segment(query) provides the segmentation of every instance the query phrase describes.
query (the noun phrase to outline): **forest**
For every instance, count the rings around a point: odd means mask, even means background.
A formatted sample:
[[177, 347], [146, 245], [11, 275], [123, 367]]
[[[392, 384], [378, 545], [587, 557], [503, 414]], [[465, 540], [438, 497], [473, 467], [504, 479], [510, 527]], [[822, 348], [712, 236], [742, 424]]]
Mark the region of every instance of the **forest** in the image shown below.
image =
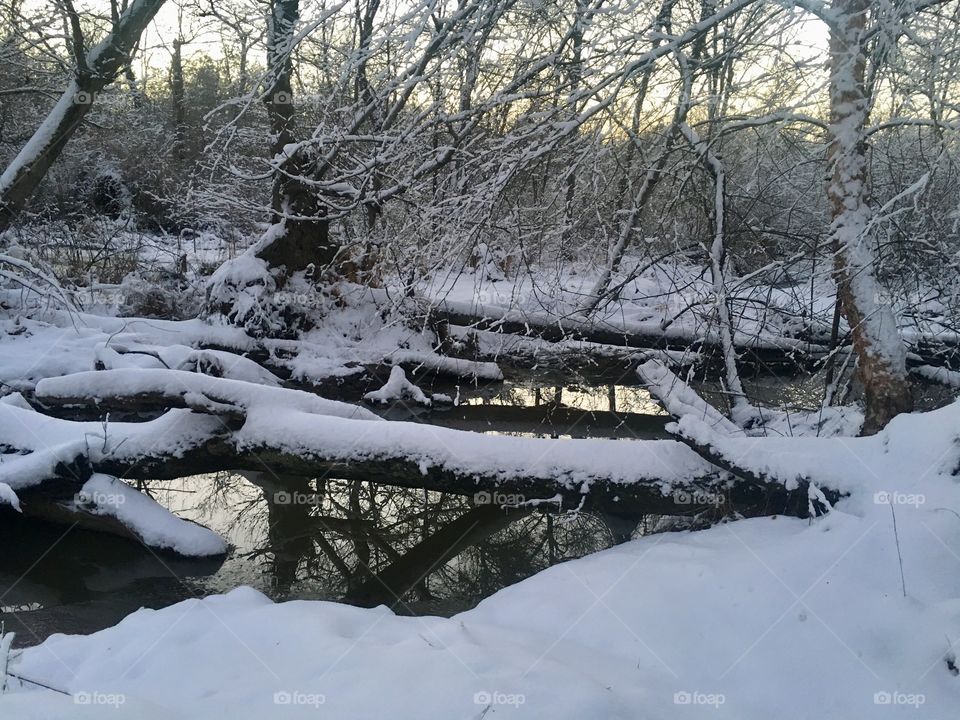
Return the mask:
[[960, 706], [960, 1], [936, 0], [0, 0], [0, 718], [482, 718], [952, 719]]

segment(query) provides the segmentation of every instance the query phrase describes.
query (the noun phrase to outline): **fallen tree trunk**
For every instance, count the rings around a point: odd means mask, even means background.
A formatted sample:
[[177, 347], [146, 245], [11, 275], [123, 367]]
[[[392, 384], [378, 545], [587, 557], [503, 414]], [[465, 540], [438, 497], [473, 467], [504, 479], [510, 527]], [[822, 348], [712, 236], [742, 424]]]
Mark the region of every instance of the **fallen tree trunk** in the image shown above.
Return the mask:
[[616, 411], [592, 411], [550, 403], [536, 406], [484, 405], [461, 405], [430, 414], [426, 422], [432, 425], [479, 432], [495, 429], [499, 432], [535, 432], [548, 435], [557, 432], [574, 437], [621, 437], [629, 435], [638, 439], [665, 439], [671, 437], [665, 430], [665, 425], [672, 421], [670, 416]]
[[[601, 510], [616, 513], [687, 514], [717, 507], [719, 497], [725, 506], [747, 515], [770, 513], [803, 513], [804, 488], [776, 480], [738, 481], [675, 441], [557, 440], [485, 435], [411, 423], [370, 420], [371, 414], [359, 408], [292, 391], [186, 373], [135, 370], [92, 372], [45, 380], [37, 385], [37, 397], [48, 407], [75, 404], [80, 397], [96, 397], [102, 408], [129, 403], [130, 398], [159, 388], [180, 399], [185, 391], [173, 382], [187, 381], [189, 394], [213, 396], [218, 402], [203, 413], [178, 408], [146, 423], [83, 423], [51, 418], [12, 402], [0, 404], [0, 423], [7, 451], [27, 454], [7, 455], [0, 467], [0, 482], [8, 482], [14, 490], [54, 478], [84, 480], [90, 473], [99, 472], [129, 479], [169, 479], [219, 471], [255, 471], [309, 478], [330, 477], [476, 496], [482, 503], [533, 508]], [[243, 407], [245, 415], [239, 428], [212, 413], [218, 406]]]
[[[586, 320], [576, 317], [558, 318], [547, 313], [515, 310], [450, 301], [442, 301], [429, 307], [428, 313], [436, 320], [453, 326], [537, 338], [554, 343], [576, 340], [605, 345], [654, 350], [693, 351], [704, 357], [714, 353], [721, 359], [723, 351], [722, 342], [715, 332], [696, 335], [676, 326], [661, 330], [657, 328], [626, 328], [606, 323], [598, 319]], [[733, 338], [742, 363], [766, 368], [794, 370], [808, 368], [827, 357], [828, 349], [825, 345], [793, 338], [753, 337], [738, 333]]]
[[[510, 476], [494, 470], [463, 471], [442, 463], [424, 469], [422, 459], [399, 457], [338, 457], [336, 453], [311, 452], [291, 453], [266, 445], [241, 447], [224, 439], [215, 438], [180, 456], [150, 453], [134, 458], [101, 457], [90, 461], [79, 451], [71, 464], [88, 462], [90, 470], [131, 480], [172, 480], [192, 475], [229, 471], [264, 471], [303, 478], [335, 478], [463, 495], [505, 507], [529, 507], [550, 511], [603, 510], [621, 514], [687, 515], [715, 509], [721, 505], [744, 515], [787, 514], [804, 515], [806, 488], [787, 489], [777, 482], [733, 482], [725, 472], [705, 466], [699, 474], [674, 479], [644, 478], [639, 471], [633, 481], [595, 476], [577, 483], [549, 477], [549, 472], [535, 470]], [[581, 451], [593, 455], [604, 452], [597, 447]], [[70, 480], [66, 473], [57, 478]]]
[[675, 437], [711, 465], [724, 470], [749, 485], [778, 481], [788, 488], [802, 488], [806, 494], [807, 514], [818, 514], [840, 498], [838, 493], [820, 490], [808, 477], [776, 477], [768, 467], [762, 472], [750, 465], [740, 448], [731, 453], [726, 440], [747, 438], [746, 432], [701, 398], [693, 389], [660, 363], [652, 360], [639, 367], [638, 373], [651, 393], [678, 422], [666, 427]]

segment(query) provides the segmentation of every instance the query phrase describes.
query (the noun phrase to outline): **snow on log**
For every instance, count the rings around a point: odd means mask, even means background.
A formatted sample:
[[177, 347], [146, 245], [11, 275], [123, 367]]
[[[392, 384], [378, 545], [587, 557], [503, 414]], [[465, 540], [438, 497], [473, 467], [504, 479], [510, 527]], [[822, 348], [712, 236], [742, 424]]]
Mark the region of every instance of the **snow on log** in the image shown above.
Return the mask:
[[[667, 425], [667, 430], [707, 462], [732, 474], [741, 480], [756, 485], [773, 484], [782, 486], [792, 492], [801, 488], [822, 502], [815, 507], [811, 498], [810, 512], [830, 506], [841, 497], [841, 484], [830, 488], [819, 488], [814, 483], [819, 473], [804, 472], [790, 463], [770, 462], [769, 448], [779, 447], [778, 438], [762, 438], [747, 435], [744, 429], [735, 424], [701, 398], [692, 388], [659, 362], [652, 360], [638, 367], [638, 373], [650, 391], [678, 421]], [[829, 438], [789, 438], [787, 442], [798, 443], [809, 440], [826, 442]], [[801, 445], [793, 444], [787, 446], [791, 451]]]
[[503, 374], [499, 366], [494, 362], [482, 362], [428, 353], [405, 350], [400, 350], [390, 355], [391, 362], [405, 365], [419, 369], [432, 371], [438, 374], [454, 377], [468, 377], [483, 380], [498, 381], [504, 378]]
[[373, 421], [381, 420], [374, 413], [355, 405], [323, 398], [308, 392], [210, 376], [181, 370], [138, 368], [83, 372], [42, 380], [36, 385], [35, 396], [38, 402], [49, 407], [85, 407], [92, 404], [104, 409], [126, 409], [189, 408], [217, 413], [231, 409], [243, 411], [253, 407], [280, 407], [294, 411]]
[[277, 387], [282, 385], [281, 379], [251, 359], [235, 353], [211, 349], [197, 349], [184, 345], [159, 346], [139, 344], [128, 347], [118, 343], [100, 343], [95, 350], [95, 365], [97, 370], [108, 370], [126, 368], [145, 368], [181, 370], [201, 373], [207, 375]]
[[113, 477], [94, 473], [86, 482], [55, 479], [21, 490], [21, 512], [27, 517], [113, 535], [136, 541], [156, 550], [165, 550], [189, 557], [207, 557], [224, 555], [228, 546], [221, 537], [204, 526], [178, 517], [146, 495]]
[[22, 511], [21, 508], [19, 498], [10, 486], [4, 483], [0, 483], [0, 504], [4, 504], [9, 505], [18, 511]]
[[541, 368], [552, 365], [568, 368], [589, 369], [607, 367], [616, 368], [622, 374], [624, 368], [652, 357], [672, 367], [688, 367], [704, 363], [704, 355], [692, 350], [676, 350], [626, 347], [622, 345], [601, 344], [571, 337], [553, 342], [539, 337], [487, 331], [453, 325], [448, 327], [448, 336], [461, 343], [473, 344], [479, 357], [494, 359], [501, 363], [505, 360], [515, 367], [532, 367]]
[[149, 479], [151, 467], [168, 465], [179, 467], [181, 476], [194, 474], [190, 457], [211, 452], [212, 442], [230, 432], [221, 417], [193, 412], [183, 409], [174, 409], [153, 420], [138, 423], [74, 422], [41, 414], [18, 402], [0, 402], [0, 480], [19, 493], [21, 489], [41, 484], [52, 478], [62, 478], [82, 484], [106, 457], [114, 466], [143, 471], [124, 475], [131, 479]]
[[364, 395], [364, 400], [384, 404], [394, 401], [409, 400], [419, 405], [430, 406], [432, 402], [419, 387], [408, 380], [404, 371], [400, 366], [393, 366], [388, 381], [378, 390], [369, 392]]
[[112, 517], [133, 531], [142, 542], [150, 547], [171, 550], [181, 555], [192, 556], [209, 556], [225, 554], [228, 545], [220, 536], [207, 528], [176, 516], [151, 498], [111, 476], [95, 473], [82, 487], [76, 497], [76, 504], [92, 514]]
[[[714, 330], [696, 334], [677, 326], [662, 329], [658, 323], [630, 323], [614, 325], [599, 319], [586, 320], [574, 316], [562, 318], [547, 312], [506, 309], [497, 306], [450, 300], [442, 300], [430, 306], [428, 312], [436, 320], [473, 329], [536, 337], [549, 341], [584, 340], [596, 344], [638, 348], [683, 351], [693, 348], [703, 353], [714, 351], [722, 353], [722, 343]], [[828, 347], [804, 340], [735, 331], [732, 336], [735, 347], [744, 354], [741, 360], [746, 363], [755, 362], [770, 367], [794, 367], [821, 360], [829, 354]]]
[[936, 367], [928, 365], [920, 365], [910, 369], [910, 372], [926, 380], [934, 382], [952, 388], [960, 388], [960, 372], [955, 371], [942, 367]]
[[659, 361], [651, 359], [637, 367], [637, 373], [651, 394], [660, 401], [666, 411], [677, 418], [692, 415], [699, 417], [710, 426], [723, 433], [730, 435], [743, 434], [743, 430], [727, 418], [718, 410], [705, 401], [686, 383]]

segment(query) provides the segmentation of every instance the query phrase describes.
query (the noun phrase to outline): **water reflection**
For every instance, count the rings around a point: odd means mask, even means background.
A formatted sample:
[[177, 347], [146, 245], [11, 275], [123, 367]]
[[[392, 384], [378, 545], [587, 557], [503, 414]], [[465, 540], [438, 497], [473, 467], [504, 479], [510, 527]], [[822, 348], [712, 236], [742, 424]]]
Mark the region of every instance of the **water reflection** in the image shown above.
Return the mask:
[[[172, 492], [167, 482], [156, 491], [157, 499], [180, 513], [225, 533], [236, 548], [219, 573], [198, 582], [208, 591], [221, 591], [239, 582], [252, 585], [274, 597], [345, 599], [359, 603], [395, 605], [398, 612], [415, 611], [426, 602], [431, 612], [454, 612], [553, 563], [605, 548], [624, 537], [611, 531], [603, 519], [583, 514], [560, 518], [487, 507], [472, 507], [469, 498], [433, 492], [335, 480], [322, 480], [295, 493], [277, 489], [286, 481], [265, 473], [244, 479], [233, 476], [212, 481], [204, 476], [177, 481], [185, 488], [214, 487], [200, 508], [181, 502], [193, 494]], [[260, 487], [259, 497], [251, 498], [249, 487]]]
[[664, 427], [670, 419], [645, 389], [637, 386], [614, 385], [599, 387], [573, 385], [543, 386], [504, 383], [477, 387], [454, 387], [449, 394], [456, 399], [454, 405], [442, 405], [428, 409], [398, 403], [386, 410], [375, 408], [389, 420], [410, 420], [469, 431], [534, 437], [655, 439], [668, 437]]
[[5, 550], [0, 556], [0, 620], [8, 631], [17, 632], [18, 645], [34, 644], [53, 632], [89, 632], [118, 622], [126, 615], [142, 607], [160, 608], [191, 595], [186, 588], [198, 577], [215, 575], [221, 570], [222, 559], [187, 559], [170, 554], [155, 552], [131, 541], [100, 533], [28, 519], [11, 510], [0, 513], [0, 544]]
[[2, 620], [20, 632], [20, 644], [33, 644], [52, 632], [91, 632], [114, 623], [140, 606], [161, 607], [183, 599], [250, 585], [277, 600], [297, 598], [342, 600], [366, 606], [385, 604], [402, 614], [452, 614], [472, 606], [486, 596], [558, 562], [600, 550], [643, 530], [635, 519], [626, 525], [586, 514], [558, 517], [488, 506], [474, 507], [463, 497], [363, 483], [329, 480], [303, 484], [299, 492], [291, 493], [287, 478], [275, 478], [266, 473], [247, 477], [235, 475], [199, 476], [172, 482], [148, 483], [146, 489], [159, 501], [181, 515], [202, 522], [227, 537], [235, 548], [222, 564], [162, 557], [130, 541], [76, 530], [58, 542], [65, 529], [31, 521], [20, 527], [4, 519], [0, 526], [24, 551], [0, 556], [0, 595], [4, 595]]

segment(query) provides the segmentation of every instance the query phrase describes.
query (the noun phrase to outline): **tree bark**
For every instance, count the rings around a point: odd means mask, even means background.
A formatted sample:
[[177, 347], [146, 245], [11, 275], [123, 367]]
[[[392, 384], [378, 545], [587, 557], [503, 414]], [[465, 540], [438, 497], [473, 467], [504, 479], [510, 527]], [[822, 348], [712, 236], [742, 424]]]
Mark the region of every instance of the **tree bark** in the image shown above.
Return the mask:
[[257, 257], [267, 262], [271, 269], [284, 269], [285, 276], [309, 267], [329, 264], [337, 250], [329, 242], [329, 222], [318, 194], [303, 179], [315, 171], [313, 159], [302, 147], [297, 146], [294, 133], [295, 111], [292, 83], [293, 63], [292, 56], [296, 41], [295, 28], [299, 18], [299, 0], [273, 0], [268, 22], [268, 68], [270, 85], [264, 99], [268, 114], [272, 140], [270, 149], [272, 160], [276, 165], [272, 192], [271, 219], [274, 225], [282, 227], [282, 232], [276, 232], [256, 252]]
[[865, 419], [862, 435], [876, 434], [897, 414], [912, 410], [912, 400], [906, 368], [906, 354], [890, 305], [881, 298], [875, 272], [875, 256], [871, 231], [871, 210], [869, 204], [865, 129], [870, 109], [865, 82], [866, 52], [866, 23], [870, 0], [834, 0], [830, 39], [830, 67], [831, 141], [828, 150], [831, 178], [827, 192], [832, 214], [831, 239], [835, 252], [835, 278], [844, 313], [850, 327], [860, 375], [865, 394]]

